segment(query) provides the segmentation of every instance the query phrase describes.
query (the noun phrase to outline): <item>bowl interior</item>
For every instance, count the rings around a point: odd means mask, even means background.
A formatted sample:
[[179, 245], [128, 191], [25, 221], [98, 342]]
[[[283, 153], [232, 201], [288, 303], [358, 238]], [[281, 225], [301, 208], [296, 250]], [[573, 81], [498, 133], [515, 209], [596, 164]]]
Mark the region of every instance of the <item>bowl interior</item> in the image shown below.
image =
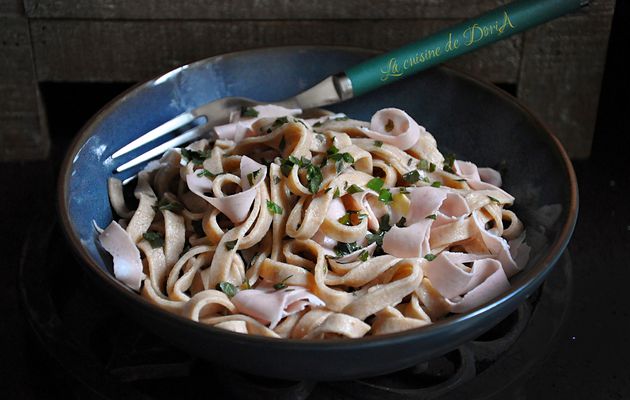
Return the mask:
[[[396, 107], [403, 109], [434, 135], [442, 152], [455, 154], [457, 158], [502, 170], [505, 189], [517, 198], [513, 209], [525, 223], [532, 256], [526, 270], [512, 278], [513, 292], [549, 269], [566, 245], [575, 221], [576, 207], [576, 189], [572, 170], [566, 156], [557, 143], [534, 118], [509, 95], [490, 85], [478, 81], [452, 69], [439, 67], [390, 85], [358, 98], [330, 107], [334, 111], [344, 112], [353, 118], [367, 120], [379, 108]], [[69, 153], [61, 178], [61, 215], [70, 239], [91, 268], [97, 268], [111, 276], [111, 259], [98, 248], [93, 222], [104, 228], [112, 219], [107, 190], [107, 181], [116, 165], [109, 157], [113, 152], [141, 134], [179, 114], [211, 100], [227, 96], [243, 96], [266, 101], [281, 100], [309, 87], [329, 75], [340, 71], [369, 57], [371, 53], [362, 49], [318, 48], [279, 48], [245, 52], [211, 58], [180, 68], [134, 88], [107, 106], [85, 126]], [[119, 177], [124, 179], [137, 171], [131, 171]], [[141, 153], [142, 148], [128, 157]]]

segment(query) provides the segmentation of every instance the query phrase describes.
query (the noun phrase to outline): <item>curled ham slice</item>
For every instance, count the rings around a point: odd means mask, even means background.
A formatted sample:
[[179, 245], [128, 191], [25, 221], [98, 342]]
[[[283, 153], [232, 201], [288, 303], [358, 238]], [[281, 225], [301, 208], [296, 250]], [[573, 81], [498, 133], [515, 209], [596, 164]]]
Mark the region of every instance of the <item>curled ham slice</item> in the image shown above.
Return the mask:
[[[191, 191], [211, 204], [229, 218], [232, 222], [237, 223], [242, 222], [247, 216], [251, 206], [256, 196], [256, 189], [265, 179], [267, 172], [267, 167], [258, 163], [246, 156], [242, 156], [240, 163], [240, 174], [242, 191], [225, 197], [209, 197], [204, 194], [212, 189], [212, 180], [205, 177], [199, 177], [195, 170], [186, 176], [186, 181], [188, 186]], [[260, 170], [255, 179], [254, 185], [250, 187], [247, 175]]]
[[143, 268], [139, 251], [129, 234], [116, 222], [112, 221], [108, 227], [100, 233], [99, 240], [103, 248], [113, 256], [114, 274], [117, 279], [136, 291], [140, 289], [141, 282], [144, 278]]
[[432, 214], [435, 214], [447, 197], [447, 192], [444, 190], [428, 186], [412, 189], [410, 196], [410, 209], [408, 215], [407, 222], [408, 226], [404, 227], [393, 226], [385, 235], [383, 241], [383, 250], [388, 254], [403, 258], [412, 257], [422, 257], [430, 251], [429, 240], [430, 229], [433, 223], [432, 219], [426, 217]]
[[300, 109], [290, 109], [275, 105], [267, 104], [269, 105], [259, 105], [251, 107], [258, 112], [258, 116], [254, 118], [250, 118], [240, 119], [236, 121], [231, 121], [230, 123], [213, 127], [219, 139], [234, 140], [237, 142], [248, 136], [252, 136], [256, 133], [251, 132], [251, 127], [258, 119], [265, 118], [269, 118], [298, 115], [303, 111]]
[[395, 108], [386, 108], [378, 111], [373, 115], [370, 125], [370, 129], [363, 129], [364, 133], [369, 137], [392, 145], [404, 150], [411, 148], [417, 142], [421, 135], [426, 134], [426, 130], [415, 122], [407, 113], [402, 110]]
[[295, 286], [289, 286], [285, 289], [280, 290], [276, 290], [270, 285], [266, 283], [261, 283], [257, 288], [239, 291], [231, 300], [238, 310], [242, 313], [250, 316], [265, 324], [269, 324], [269, 329], [274, 329], [280, 320], [285, 317], [299, 312], [303, 310], [308, 306], [314, 307], [325, 306], [323, 301], [303, 287]]
[[[483, 255], [443, 252], [432, 261], [426, 263], [424, 267], [425, 274], [435, 289], [446, 298], [452, 312], [463, 313], [483, 304], [509, 289], [510, 286], [505, 273], [499, 262]], [[472, 267], [469, 272], [456, 264], [473, 261]]]
[[505, 239], [490, 232], [485, 229], [485, 225], [481, 220], [476, 212], [473, 213], [474, 222], [479, 233], [482, 241], [492, 256], [494, 258], [500, 262], [508, 278], [520, 271], [519, 267], [514, 260], [510, 252], [510, 248], [508, 243]]
[[[456, 173], [466, 179], [470, 187], [476, 190], [490, 189], [503, 191], [499, 189], [502, 184], [502, 179], [499, 172], [491, 168], [478, 168], [474, 163], [466, 161], [455, 160], [453, 165]], [[513, 197], [508, 194], [506, 192], [507, 197]]]

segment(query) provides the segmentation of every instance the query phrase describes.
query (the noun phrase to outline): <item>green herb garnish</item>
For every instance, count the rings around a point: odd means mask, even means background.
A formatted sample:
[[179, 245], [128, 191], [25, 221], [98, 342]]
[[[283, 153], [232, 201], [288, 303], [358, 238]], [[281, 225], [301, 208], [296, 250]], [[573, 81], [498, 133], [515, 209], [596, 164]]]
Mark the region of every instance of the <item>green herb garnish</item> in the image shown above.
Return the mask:
[[221, 291], [229, 297], [233, 297], [237, 293], [237, 289], [236, 288], [232, 283], [223, 281], [217, 284], [216, 289], [217, 290]]
[[429, 219], [436, 220], [437, 216], [436, 214], [431, 214], [427, 216], [424, 218]]
[[160, 233], [152, 231], [148, 231], [148, 232], [143, 233], [143, 238], [148, 241], [152, 248], [154, 249], [162, 247], [164, 243], [164, 239]]
[[384, 183], [384, 181], [380, 178], [377, 177], [372, 179], [366, 184], [366, 187], [377, 192], [381, 189]]
[[181, 149], [181, 156], [185, 159], [191, 162], [196, 165], [200, 165], [203, 164], [204, 160], [211, 157], [211, 150], [201, 151], [195, 151], [187, 149]]
[[383, 143], [382, 141], [378, 141], [378, 140], [374, 142], [374, 146], [378, 148], [382, 147]]
[[437, 256], [433, 254], [429, 253], [425, 255], [424, 258], [429, 261], [433, 261]]
[[442, 186], [441, 182], [437, 181], [435, 181], [430, 185], [433, 187], [438, 188]]
[[203, 169], [198, 171], [197, 176], [201, 177], [205, 177], [209, 179], [212, 179], [216, 177], [217, 176], [224, 174], [224, 172], [220, 172], [216, 174], [211, 172], [210, 171], [206, 169]]
[[242, 107], [241, 110], [241, 116], [248, 117], [258, 117], [259, 113], [257, 110], [252, 107]]
[[344, 121], [349, 120], [349, 117], [345, 116], [341, 116], [343, 117], [339, 117], [332, 119], [335, 121]]
[[274, 184], [276, 185], [280, 183], [281, 179], [280, 177], [276, 176], [274, 176]]
[[356, 242], [346, 243], [342, 242], [338, 242], [334, 249], [333, 249], [338, 257], [342, 257], [343, 256], [351, 253], [360, 249], [361, 249], [361, 246], [357, 245], [357, 243]]
[[407, 182], [412, 184], [418, 182], [420, 179], [420, 174], [418, 170], [414, 170], [412, 171], [407, 173], [403, 175], [403, 179]]
[[367, 251], [363, 251], [359, 256], [359, 259], [363, 262], [367, 261], [369, 257], [369, 253]]
[[281, 281], [273, 285], [273, 288], [276, 290], [280, 290], [284, 289], [288, 286], [286, 283], [287, 280], [293, 276], [294, 275], [289, 275]]
[[309, 186], [309, 191], [314, 194], [318, 192], [320, 187], [323, 180], [323, 176], [320, 168], [310, 163], [310, 160], [306, 170], [306, 176]]
[[436, 165], [434, 163], [430, 163], [429, 166], [429, 172], [434, 172], [436, 169]]
[[338, 187], [336, 188], [335, 189], [335, 190], [333, 194], [333, 199], [339, 198], [340, 196], [340, 191]]
[[386, 203], [388, 203], [392, 202], [393, 198], [393, 196], [391, 192], [386, 188], [384, 188], [379, 191], [379, 198], [378, 196], [379, 201]]
[[283, 212], [283, 210], [281, 206], [270, 200], [267, 200], [266, 202], [268, 210], [273, 214], [282, 214]]
[[450, 173], [455, 173], [454, 167], [455, 155], [453, 154], [447, 154], [444, 161], [443, 170]]
[[401, 228], [405, 227], [406, 222], [406, 218], [404, 216], [400, 218], [400, 219], [396, 224], [396, 226]]
[[488, 195], [488, 197], [491, 201], [496, 203], [498, 204], [502, 203], [499, 200], [493, 197]]
[[263, 169], [259, 169], [257, 170], [252, 172], [248, 174], [247, 175], [247, 179], [250, 186], [253, 186], [256, 178], [261, 171]]
[[289, 122], [288, 117], [285, 116], [283, 117], [278, 118], [273, 122], [272, 127], [274, 128], [279, 127]]
[[170, 211], [178, 211], [183, 209], [183, 207], [180, 203], [176, 202], [171, 202], [167, 199], [163, 197], [157, 204], [153, 206], [153, 208], [155, 212], [167, 210]]
[[347, 191], [349, 194], [360, 193], [358, 192], [363, 192], [363, 189], [362, 189], [358, 186], [356, 184], [352, 184], [352, 185], [348, 187]]
[[225, 246], [228, 251], [230, 251], [234, 249], [238, 241], [239, 240], [234, 240], [226, 242], [225, 241]]
[[420, 170], [429, 171], [429, 163], [427, 160], [421, 159], [417, 164], [417, 168]]

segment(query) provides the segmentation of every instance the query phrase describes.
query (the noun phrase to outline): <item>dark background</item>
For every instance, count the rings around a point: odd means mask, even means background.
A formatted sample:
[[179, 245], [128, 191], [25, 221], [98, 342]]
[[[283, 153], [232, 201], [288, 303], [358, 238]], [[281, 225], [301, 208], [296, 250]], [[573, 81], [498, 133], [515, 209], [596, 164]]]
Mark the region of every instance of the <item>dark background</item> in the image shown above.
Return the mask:
[[[630, 130], [630, 81], [626, 60], [629, 40], [630, 8], [628, 1], [618, 0], [614, 17], [591, 158], [574, 162], [580, 193], [580, 208], [578, 222], [568, 250], [573, 261], [574, 291], [569, 316], [558, 336], [555, 346], [530, 382], [527, 398], [630, 399], [630, 325], [628, 293], [630, 289], [630, 177], [628, 137]], [[2, 260], [0, 264], [0, 392], [3, 398], [52, 398], [64, 393], [66, 388], [50, 371], [56, 367], [55, 361], [42, 356], [42, 351], [30, 335], [19, 304], [18, 271], [23, 243], [34, 220], [56, 213], [55, 205], [56, 183], [60, 161], [69, 142], [89, 117], [108, 101], [133, 83], [106, 84], [42, 83], [41, 88], [48, 115], [52, 146], [50, 158], [44, 161], [0, 164], [0, 208]], [[43, 232], [30, 232], [37, 239]], [[42, 265], [50, 261], [42, 258]]]

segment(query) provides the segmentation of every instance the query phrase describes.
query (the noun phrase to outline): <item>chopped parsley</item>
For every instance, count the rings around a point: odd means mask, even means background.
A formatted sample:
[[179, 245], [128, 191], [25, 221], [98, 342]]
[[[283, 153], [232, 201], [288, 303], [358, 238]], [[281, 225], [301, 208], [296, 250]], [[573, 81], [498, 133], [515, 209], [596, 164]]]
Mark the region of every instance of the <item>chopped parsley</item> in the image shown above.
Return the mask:
[[[367, 218], [367, 215], [355, 210], [348, 210], [343, 216], [338, 219], [338, 222], [344, 225], [350, 226], [354, 225], [358, 225], [363, 219]], [[355, 216], [355, 218], [352, 217]]]
[[380, 141], [376, 140], [378, 141], [374, 141], [374, 146], [378, 148], [382, 147], [383, 143], [384, 142]]
[[424, 159], [421, 159], [417, 164], [417, 168], [420, 170], [429, 171], [430, 166], [428, 161]]
[[335, 190], [333, 194], [333, 199], [339, 198], [340, 196], [340, 191], [338, 187], [336, 188], [335, 189]]
[[162, 247], [164, 243], [164, 239], [162, 235], [157, 232], [152, 231], [148, 231], [148, 232], [143, 233], [143, 237], [151, 246], [154, 249]]
[[455, 173], [454, 167], [455, 155], [453, 154], [447, 154], [444, 161], [443, 170], [450, 173]]
[[343, 117], [338, 117], [333, 119], [333, 121], [344, 121], [349, 120], [349, 117], [345, 116], [341, 116]]
[[429, 166], [429, 172], [434, 172], [436, 169], [436, 165], [434, 163], [430, 163]]
[[502, 203], [499, 200], [494, 197], [488, 195], [488, 197], [491, 201], [496, 203], [498, 204]]
[[206, 159], [211, 157], [211, 150], [199, 151], [195, 151], [183, 148], [185, 149], [181, 149], [181, 156], [186, 160], [192, 162], [196, 165], [201, 165]]
[[205, 177], [209, 179], [212, 179], [216, 177], [217, 176], [224, 174], [224, 172], [220, 172], [216, 174], [211, 172], [210, 171], [206, 169], [203, 169], [198, 171], [197, 176], [201, 177]]
[[359, 256], [359, 259], [363, 262], [367, 261], [369, 257], [369, 253], [367, 251], [363, 251]]
[[412, 171], [407, 173], [403, 175], [403, 179], [407, 182], [412, 184], [418, 182], [420, 179], [420, 174], [418, 170], [414, 170]]
[[406, 223], [406, 218], [404, 216], [400, 218], [400, 219], [396, 224], [396, 226], [401, 228], [405, 227]]
[[334, 249], [333, 249], [338, 257], [341, 257], [351, 253], [360, 249], [362, 247], [356, 244], [358, 243], [354, 242], [346, 243], [342, 242], [338, 242]]
[[424, 218], [429, 219], [436, 220], [437, 216], [436, 214], [431, 214], [427, 216]]
[[322, 122], [320, 121], [316, 122], [313, 126], [314, 127], [318, 127], [322, 126]]
[[323, 180], [323, 176], [320, 168], [310, 163], [310, 161], [306, 168], [306, 175], [309, 186], [309, 191], [314, 194], [318, 192], [320, 187]]
[[366, 187], [377, 192], [381, 189], [384, 183], [384, 181], [380, 178], [377, 177], [372, 179], [366, 184]]
[[348, 187], [347, 191], [349, 194], [353, 194], [365, 191], [355, 184], [353, 184]]
[[380, 248], [383, 244], [383, 238], [385, 233], [391, 229], [391, 226], [389, 220], [389, 215], [385, 214], [380, 218], [379, 223], [379, 231], [376, 233], [370, 233], [366, 235], [366, 239], [368, 244], [376, 243]]
[[379, 201], [386, 203], [386, 204], [392, 202], [393, 200], [393, 196], [391, 192], [386, 188], [382, 188], [379, 192], [379, 198], [378, 196]]
[[346, 153], [339, 153], [339, 149], [336, 146], [332, 145], [327, 151], [328, 158], [336, 162], [336, 170], [339, 174], [343, 168], [343, 163], [353, 164], [355, 161], [353, 157], [350, 153], [344, 152]]
[[224, 281], [217, 284], [216, 289], [217, 290], [221, 291], [225, 294], [230, 298], [237, 294], [237, 290], [236, 288], [232, 283]]
[[429, 253], [425, 255], [424, 258], [429, 261], [433, 261], [437, 256], [431, 253]]
[[252, 107], [242, 107], [241, 110], [241, 116], [248, 117], [258, 117], [259, 113], [257, 110]]
[[286, 283], [287, 280], [293, 276], [294, 275], [289, 275], [281, 281], [273, 285], [273, 287], [276, 291], [281, 290], [287, 288], [288, 285]]
[[267, 208], [271, 213], [272, 214], [282, 214], [283, 212], [283, 210], [281, 206], [270, 200], [267, 200], [266, 202]]
[[170, 211], [178, 211], [183, 209], [183, 207], [180, 203], [176, 202], [171, 202], [167, 199], [166, 198], [162, 198], [157, 204], [153, 206], [153, 208], [155, 212], [167, 210]]
[[263, 169], [259, 169], [257, 170], [252, 172], [248, 174], [247, 175], [247, 179], [250, 186], [253, 186], [256, 178], [261, 171]]
[[437, 181], [433, 181], [435, 182], [431, 183], [431, 186], [434, 187], [438, 188], [442, 186], [441, 182]]
[[408, 194], [410, 193], [407, 189], [406, 187], [400, 187], [399, 189], [399, 193], [402, 194]]
[[276, 128], [288, 123], [289, 123], [288, 117], [286, 116], [278, 118], [273, 122], [272, 127], [272, 128]]
[[238, 241], [239, 240], [234, 240], [226, 242], [225, 241], [225, 246], [228, 251], [230, 251], [234, 249]]
[[276, 185], [280, 183], [281, 179], [280, 177], [276, 176], [274, 176], [274, 184]]

